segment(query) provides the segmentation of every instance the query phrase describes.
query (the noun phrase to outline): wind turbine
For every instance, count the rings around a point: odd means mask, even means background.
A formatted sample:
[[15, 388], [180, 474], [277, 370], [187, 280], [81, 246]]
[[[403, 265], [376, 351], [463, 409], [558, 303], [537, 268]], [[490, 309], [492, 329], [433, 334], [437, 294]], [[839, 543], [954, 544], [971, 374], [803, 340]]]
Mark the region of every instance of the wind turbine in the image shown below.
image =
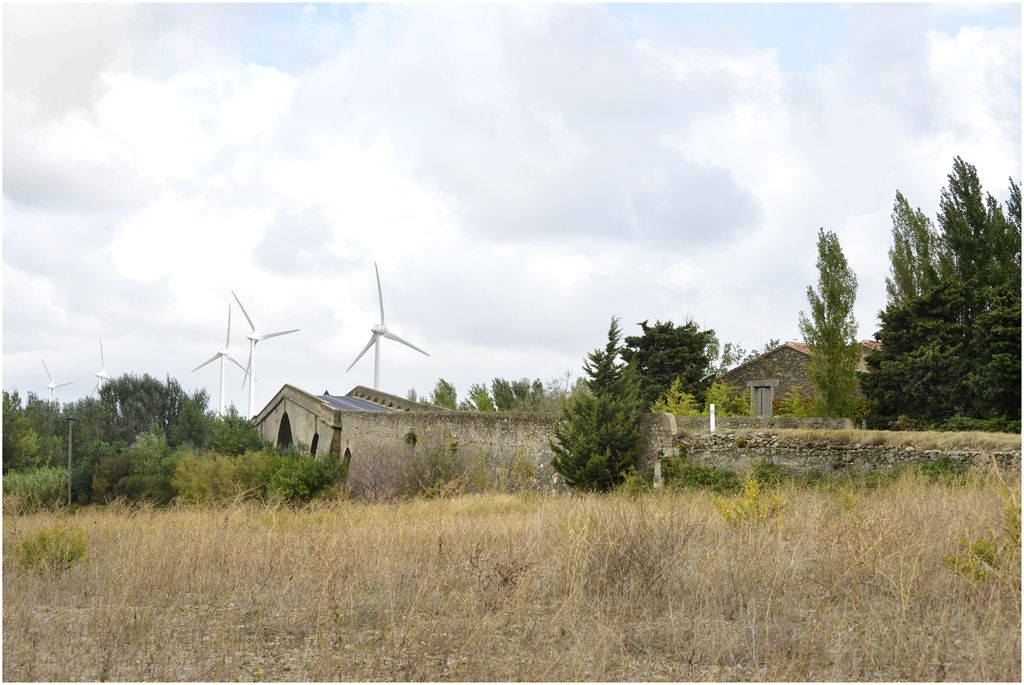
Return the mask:
[[97, 382], [94, 394], [98, 392], [101, 388], [103, 383], [109, 381], [109, 376], [105, 370], [105, 363], [102, 343], [102, 339], [100, 336], [99, 341], [101, 356], [101, 369], [94, 374], [97, 378]]
[[220, 383], [219, 387], [220, 393], [219, 398], [218, 415], [224, 415], [224, 362], [225, 358], [236, 364], [244, 372], [248, 371], [229, 351], [231, 320], [231, 306], [229, 301], [226, 339], [224, 347], [209, 359], [193, 369], [193, 372], [220, 358]]
[[41, 360], [50, 382], [49, 384], [45, 386], [49, 392], [49, 402], [53, 403], [53, 393], [56, 388], [63, 387], [72, 384], [72, 382], [70, 382], [59, 384], [55, 384], [49, 371], [45, 363], [45, 360]]
[[382, 295], [378, 267], [374, 262], [378, 289], [380, 309], [380, 324], [371, 327], [371, 339], [348, 368], [346, 374], [372, 346], [375, 346], [374, 386], [375, 390], [379, 389], [381, 370], [380, 347], [380, 338], [385, 338], [398, 342], [426, 355], [431, 356], [423, 350], [403, 339], [389, 330], [385, 323], [385, 319]]
[[[249, 418], [254, 417], [255, 394], [254, 390], [255, 380], [255, 349], [258, 342], [271, 338], [296, 332], [301, 329], [296, 329], [266, 334], [262, 334], [258, 333], [254, 324], [237, 295], [232, 290], [232, 295], [234, 296], [250, 326], [251, 332], [247, 336], [250, 342], [249, 358], [246, 373], [246, 378], [249, 382], [249, 389], [248, 412]], [[243, 388], [245, 383], [245, 378], [243, 381]]]

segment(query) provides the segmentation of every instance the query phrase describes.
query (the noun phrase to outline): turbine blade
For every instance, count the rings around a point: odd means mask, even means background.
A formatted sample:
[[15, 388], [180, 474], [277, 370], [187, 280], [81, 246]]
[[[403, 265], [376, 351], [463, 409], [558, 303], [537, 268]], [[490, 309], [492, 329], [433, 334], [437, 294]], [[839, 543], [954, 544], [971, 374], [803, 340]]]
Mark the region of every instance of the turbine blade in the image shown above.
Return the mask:
[[230, 341], [231, 316], [231, 306], [229, 301], [228, 311], [227, 332], [225, 347], [226, 350], [229, 345]]
[[385, 322], [385, 319], [383, 303], [381, 286], [380, 282], [379, 271], [375, 261], [375, 270], [378, 289], [379, 300], [380, 310], [380, 323], [382, 326]]
[[100, 381], [98, 378], [96, 386], [94, 389], [93, 393], [94, 395], [97, 394], [100, 388]]
[[215, 355], [192, 370], [194, 372], [217, 359], [221, 356], [220, 353], [215, 354]]
[[244, 366], [232, 355], [229, 353], [224, 356], [228, 359], [241, 369], [243, 372], [248, 373], [248, 369]]
[[41, 360], [42, 362], [50, 383], [53, 383], [53, 380], [48, 368], [45, 363], [45, 360]]
[[61, 387], [67, 386], [73, 384], [73, 382], [68, 382], [64, 383], [55, 385], [55, 389]]
[[389, 330], [382, 335], [386, 338], [398, 342], [418, 351], [427, 356], [431, 356], [429, 354], [420, 348], [403, 339]]
[[235, 293], [231, 291], [233, 296], [234, 296], [251, 328], [251, 332], [255, 333], [256, 329], [252, 321], [244, 307]]
[[104, 352], [103, 349], [102, 343], [102, 339], [100, 336], [99, 341], [100, 348], [101, 354], [101, 369], [105, 368]]
[[241, 387], [244, 389], [247, 381], [251, 373], [252, 359], [253, 347], [250, 343], [250, 349], [249, 356], [245, 370], [245, 374], [243, 378], [243, 382]]
[[277, 332], [263, 335], [259, 337], [259, 341], [265, 340], [271, 338], [297, 332], [302, 329], [292, 329], [292, 330]]
[[351, 369], [368, 350], [372, 347], [378, 336], [378, 333], [372, 333], [369, 341], [367, 344], [355, 359], [346, 370], [346, 373]]

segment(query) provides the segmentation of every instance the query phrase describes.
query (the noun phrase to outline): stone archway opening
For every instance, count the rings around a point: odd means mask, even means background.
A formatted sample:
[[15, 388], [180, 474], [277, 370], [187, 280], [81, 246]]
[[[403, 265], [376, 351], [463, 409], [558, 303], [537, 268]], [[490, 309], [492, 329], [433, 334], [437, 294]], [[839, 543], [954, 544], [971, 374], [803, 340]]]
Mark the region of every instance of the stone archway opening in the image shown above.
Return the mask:
[[350, 450], [347, 446], [344, 451], [343, 459], [343, 463], [346, 473], [348, 468], [349, 468], [352, 457], [352, 455]]
[[287, 412], [284, 412], [280, 425], [277, 438], [277, 447], [282, 448], [286, 448], [291, 446], [293, 442], [290, 420]]
[[317, 452], [319, 439], [319, 434], [315, 433], [312, 439], [310, 447], [310, 454], [315, 456]]

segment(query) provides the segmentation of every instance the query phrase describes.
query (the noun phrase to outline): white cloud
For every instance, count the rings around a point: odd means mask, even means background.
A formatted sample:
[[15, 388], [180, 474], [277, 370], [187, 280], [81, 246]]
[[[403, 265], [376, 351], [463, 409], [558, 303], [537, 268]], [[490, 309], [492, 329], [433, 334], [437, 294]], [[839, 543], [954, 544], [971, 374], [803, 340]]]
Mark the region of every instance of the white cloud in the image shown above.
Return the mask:
[[[595, 6], [369, 6], [340, 21], [323, 5], [280, 27], [265, 7], [144, 6], [123, 10], [5, 10], [4, 163], [4, 384], [35, 387], [39, 351], [63, 356], [88, 385], [94, 361], [90, 336], [104, 334], [111, 370], [135, 369], [214, 387], [217, 375], [189, 372], [223, 343], [224, 303], [233, 288], [262, 328], [302, 327], [301, 333], [260, 346], [259, 403], [287, 381], [317, 392], [372, 382], [372, 359], [344, 374], [378, 317], [372, 261], [379, 261], [389, 325], [431, 353], [430, 359], [395, 344], [385, 349], [385, 389], [428, 391], [442, 375], [462, 389], [497, 376], [558, 376], [601, 342], [612, 314], [620, 315], [628, 335], [642, 319], [695, 320], [748, 347], [797, 335], [796, 319], [814, 272], [817, 227], [836, 230], [861, 283], [857, 314], [863, 338], [871, 334], [884, 299], [890, 208], [897, 188], [932, 215], [954, 154], [977, 165], [987, 190], [1004, 197], [1007, 175], [1020, 176], [1020, 29], [965, 26], [953, 34], [928, 29], [927, 12], [914, 8], [853, 8], [848, 42], [837, 61], [793, 74], [780, 67], [776, 50], [746, 45], [725, 26], [716, 40], [632, 27]], [[244, 355], [242, 318], [235, 311], [235, 353]], [[239, 378], [229, 381], [229, 399], [244, 404]]]

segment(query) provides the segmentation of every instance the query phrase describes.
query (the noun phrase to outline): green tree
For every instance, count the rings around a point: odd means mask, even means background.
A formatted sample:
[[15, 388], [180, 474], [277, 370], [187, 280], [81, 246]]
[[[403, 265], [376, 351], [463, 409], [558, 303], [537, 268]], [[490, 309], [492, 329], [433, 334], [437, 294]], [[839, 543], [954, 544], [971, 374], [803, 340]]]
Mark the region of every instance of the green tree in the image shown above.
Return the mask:
[[470, 410], [481, 412], [495, 412], [496, 408], [486, 386], [479, 384], [474, 384], [470, 386], [468, 401]]
[[40, 449], [39, 438], [22, 408], [20, 396], [16, 390], [9, 392], [5, 390], [3, 394], [3, 408], [2, 469], [4, 474], [13, 469], [31, 468], [38, 465]]
[[670, 389], [672, 382], [677, 378], [681, 379], [683, 391], [702, 401], [715, 371], [714, 361], [718, 358], [719, 347], [717, 338], [713, 330], [701, 330], [693, 320], [679, 327], [670, 321], [663, 322], [657, 321], [652, 327], [644, 320], [638, 324], [642, 330], [642, 335], [626, 337], [622, 357], [633, 366], [639, 379], [640, 396], [645, 406], [650, 406]]
[[213, 418], [210, 422], [204, 445], [206, 449], [218, 454], [239, 455], [265, 447], [266, 443], [250, 420], [240, 415], [233, 404], [228, 406], [224, 416]]
[[565, 408], [562, 421], [556, 426], [551, 446], [555, 455], [551, 465], [574, 488], [589, 491], [608, 491], [622, 482], [625, 473], [633, 468], [642, 446], [642, 434], [639, 427], [639, 416], [643, 406], [638, 395], [638, 383], [631, 367], [619, 361], [621, 351], [619, 321], [613, 317], [605, 347], [591, 352], [584, 364], [588, 392], [579, 394]]
[[454, 385], [442, 378], [439, 378], [431, 395], [430, 403], [436, 406], [455, 410], [457, 407], [457, 394]]
[[682, 390], [681, 380], [677, 378], [672, 383], [668, 391], [651, 406], [650, 411], [656, 413], [668, 413], [678, 416], [698, 416], [699, 412], [695, 398], [691, 395]]
[[516, 403], [516, 398], [511, 385], [505, 378], [494, 378], [491, 385], [491, 391], [496, 407], [498, 411], [512, 411]]
[[205, 444], [214, 417], [207, 409], [209, 397], [205, 390], [197, 390], [191, 396], [187, 396], [182, 402], [177, 416], [168, 431], [168, 443], [171, 447], [188, 446], [199, 448]]
[[800, 313], [799, 324], [805, 343], [811, 351], [809, 374], [816, 390], [816, 410], [823, 416], [852, 416], [855, 409], [854, 393], [858, 383], [857, 368], [860, 357], [860, 347], [856, 339], [856, 323], [853, 313], [857, 287], [857, 278], [849, 267], [835, 234], [822, 228], [819, 232], [817, 268], [819, 274], [817, 292], [811, 285], [807, 288], [810, 316]]
[[897, 192], [892, 215], [893, 247], [889, 250], [890, 272], [886, 279], [886, 290], [889, 303], [900, 305], [938, 285], [939, 237], [930, 221], [919, 209], [913, 209], [901, 193]]
[[904, 299], [891, 300], [880, 314], [881, 326], [876, 335], [883, 349], [868, 356], [869, 371], [861, 384], [875, 414], [892, 419], [902, 414], [923, 424], [941, 423], [953, 418], [1018, 420], [1020, 415], [1020, 296], [1020, 187], [1010, 178], [1009, 200], [1004, 210], [994, 198], [983, 191], [975, 168], [958, 157], [941, 193], [937, 243], [938, 283]]
[[131, 374], [125, 374], [104, 384], [99, 393], [100, 401], [106, 406], [111, 418], [110, 434], [106, 437], [110, 443], [126, 445], [133, 443], [137, 436], [148, 431], [155, 422], [167, 438], [170, 428], [174, 425], [183, 406], [189, 399], [176, 380], [169, 377], [163, 382], [146, 374], [141, 377]]

